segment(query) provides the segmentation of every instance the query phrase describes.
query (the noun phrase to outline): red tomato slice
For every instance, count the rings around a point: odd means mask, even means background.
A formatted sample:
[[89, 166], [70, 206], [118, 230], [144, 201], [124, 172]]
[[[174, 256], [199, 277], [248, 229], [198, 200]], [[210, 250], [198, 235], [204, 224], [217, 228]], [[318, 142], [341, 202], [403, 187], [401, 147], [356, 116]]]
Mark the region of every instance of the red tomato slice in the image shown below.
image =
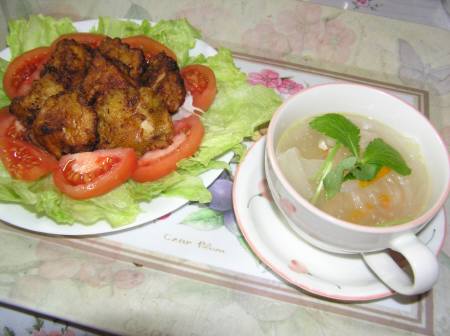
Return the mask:
[[85, 199], [102, 195], [108, 192], [127, 181], [136, 168], [137, 162], [137, 158], [134, 150], [130, 148], [118, 148], [107, 150], [100, 150], [66, 155], [61, 158], [59, 162], [59, 167], [54, 171], [53, 175], [54, 183], [60, 191], [75, 199]]
[[10, 99], [18, 96], [22, 96], [28, 93], [31, 87], [33, 81], [39, 78], [40, 73], [50, 54], [50, 48], [46, 47], [39, 47], [26, 52], [14, 59], [7, 67], [3, 80], [3, 85], [5, 92]]
[[137, 168], [131, 178], [138, 182], [154, 181], [176, 170], [178, 161], [191, 156], [198, 150], [204, 135], [204, 128], [198, 116], [192, 115], [188, 117], [174, 122], [175, 135], [173, 142], [169, 147], [159, 150], [150, 151], [145, 154], [139, 159]]
[[7, 114], [9, 114], [9, 106], [6, 106], [0, 109], [0, 116]]
[[176, 54], [170, 49], [164, 45], [157, 41], [149, 37], [142, 35], [135, 36], [124, 38], [122, 38], [122, 42], [129, 45], [130, 47], [135, 48], [141, 49], [144, 53], [144, 54], [147, 59], [161, 52], [165, 52], [167, 56], [171, 57], [176, 61], [177, 59]]
[[25, 140], [25, 134], [26, 130], [20, 122], [16, 118], [16, 117], [10, 114], [8, 107], [6, 107], [0, 110], [0, 137], [9, 137], [7, 138], [12, 139]]
[[72, 39], [76, 41], [77, 42], [90, 45], [93, 48], [97, 48], [105, 38], [107, 36], [100, 34], [90, 33], [84, 32], [80, 32], [78, 33], [74, 33], [66, 34], [59, 36], [52, 44], [50, 49], [54, 49], [56, 44], [60, 41], [64, 39]]
[[33, 181], [47, 175], [57, 168], [57, 162], [54, 157], [30, 143], [16, 139], [12, 139], [5, 137], [0, 137], [0, 157], [3, 163], [12, 177], [22, 180]]
[[216, 95], [217, 90], [216, 85], [216, 79], [213, 71], [208, 67], [203, 65], [197, 64], [192, 64], [194, 65], [189, 65], [181, 69], [181, 74], [184, 80], [185, 85], [187, 90], [190, 92], [193, 97], [193, 105], [201, 110], [206, 111], [210, 107], [214, 100]]

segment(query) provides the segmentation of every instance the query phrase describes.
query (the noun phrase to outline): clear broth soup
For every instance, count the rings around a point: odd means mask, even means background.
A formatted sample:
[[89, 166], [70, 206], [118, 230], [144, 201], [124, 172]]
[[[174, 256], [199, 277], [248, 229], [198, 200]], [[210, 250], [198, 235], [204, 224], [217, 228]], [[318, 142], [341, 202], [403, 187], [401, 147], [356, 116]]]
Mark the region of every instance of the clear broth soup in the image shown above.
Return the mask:
[[[320, 209], [339, 219], [366, 226], [389, 226], [404, 223], [418, 216], [424, 211], [426, 203], [430, 195], [429, 178], [426, 167], [421, 154], [420, 146], [409, 138], [403, 136], [388, 126], [365, 117], [346, 114], [342, 114], [360, 128], [360, 147], [362, 152], [374, 138], [381, 138], [401, 153], [404, 159], [413, 172], [407, 176], [402, 176], [392, 170], [383, 168], [374, 180], [368, 181], [349, 180], [343, 183], [340, 192], [331, 199], [326, 199], [324, 191], [319, 197], [315, 205]], [[302, 119], [295, 123], [283, 133], [277, 146], [276, 152], [277, 160], [284, 175], [297, 192], [308, 200], [312, 198], [317, 186], [317, 175], [327, 155], [328, 149], [334, 146], [336, 141], [316, 131], [309, 126], [310, 119]], [[341, 147], [334, 160], [335, 164], [351, 154], [345, 147]]]

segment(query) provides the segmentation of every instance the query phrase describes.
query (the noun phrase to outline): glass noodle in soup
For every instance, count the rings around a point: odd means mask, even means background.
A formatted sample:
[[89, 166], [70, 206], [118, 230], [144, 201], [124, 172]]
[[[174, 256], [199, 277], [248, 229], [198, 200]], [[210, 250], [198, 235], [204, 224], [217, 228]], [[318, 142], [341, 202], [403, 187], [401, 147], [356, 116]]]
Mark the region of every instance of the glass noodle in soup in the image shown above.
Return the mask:
[[[372, 180], [345, 179], [340, 187], [340, 191], [331, 197], [327, 197], [325, 192], [316, 193], [321, 170], [330, 151], [336, 145], [336, 141], [311, 127], [310, 123], [313, 118], [300, 120], [287, 129], [282, 135], [276, 149], [277, 160], [283, 174], [296, 191], [320, 209], [339, 219], [366, 226], [389, 226], [404, 223], [420, 215], [424, 210], [430, 193], [429, 178], [419, 145], [410, 139], [398, 133], [388, 126], [365, 117], [355, 115], [341, 114], [359, 128], [360, 134], [359, 144], [361, 153], [373, 139], [380, 138], [399, 152], [412, 172], [404, 176], [385, 166], [381, 166]], [[352, 152], [345, 146], [340, 146], [335, 155], [332, 162], [334, 167], [343, 160], [352, 156]]]

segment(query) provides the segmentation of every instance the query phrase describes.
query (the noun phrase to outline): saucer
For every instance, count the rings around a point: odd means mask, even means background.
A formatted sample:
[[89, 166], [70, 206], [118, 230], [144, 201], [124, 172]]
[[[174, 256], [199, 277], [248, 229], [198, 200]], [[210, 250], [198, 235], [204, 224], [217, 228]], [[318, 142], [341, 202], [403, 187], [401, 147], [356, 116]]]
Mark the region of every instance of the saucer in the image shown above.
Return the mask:
[[[266, 182], [264, 168], [265, 136], [253, 145], [238, 168], [233, 186], [233, 201], [236, 218], [241, 231], [252, 250], [271, 270], [288, 282], [316, 295], [338, 300], [349, 301], [367, 301], [386, 297], [396, 294], [382, 283], [364, 262], [361, 256], [357, 254], [335, 254], [316, 248], [300, 238], [289, 226], [271, 198], [269, 189]], [[438, 254], [444, 242], [446, 231], [446, 216], [442, 209], [429, 224], [418, 233], [418, 237], [424, 242], [433, 253]]]

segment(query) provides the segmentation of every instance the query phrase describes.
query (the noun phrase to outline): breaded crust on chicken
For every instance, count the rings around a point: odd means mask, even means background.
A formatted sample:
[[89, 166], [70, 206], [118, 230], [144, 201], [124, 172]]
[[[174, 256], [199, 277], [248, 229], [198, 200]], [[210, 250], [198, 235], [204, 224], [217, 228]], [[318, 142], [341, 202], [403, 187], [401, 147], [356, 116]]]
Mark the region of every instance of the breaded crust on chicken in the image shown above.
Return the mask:
[[167, 106], [170, 113], [175, 113], [184, 102], [186, 94], [186, 90], [176, 61], [162, 52], [152, 57], [148, 61], [148, 66], [142, 77], [142, 81], [143, 85], [149, 87], [159, 95]]
[[53, 51], [49, 60], [43, 69], [41, 74], [51, 73], [66, 89], [71, 89], [79, 85], [85, 76], [89, 67], [93, 57], [92, 55], [93, 51], [88, 45], [79, 43], [71, 39], [64, 39], [57, 43], [54, 51]]
[[103, 95], [97, 100], [96, 109], [98, 116], [98, 129], [99, 139], [98, 148], [106, 148], [127, 147], [134, 148], [137, 153], [141, 155], [147, 151], [166, 147], [171, 143], [174, 131], [170, 115], [165, 105], [155, 94], [151, 89], [143, 87], [138, 89], [130, 87], [125, 89], [116, 89], [110, 90], [108, 95]]
[[137, 87], [137, 83], [130, 77], [119, 69], [119, 68], [96, 51], [86, 76], [82, 82], [80, 88], [86, 99], [89, 104], [94, 103], [97, 98], [113, 89], [121, 89], [130, 87]]
[[11, 103], [10, 108], [10, 113], [16, 116], [21, 123], [27, 128], [29, 128], [33, 122], [36, 116], [48, 98], [59, 93], [64, 91], [63, 85], [58, 82], [52, 74], [46, 74], [41, 78], [33, 82], [30, 92], [27, 95], [14, 98]]
[[131, 48], [117, 39], [106, 38], [96, 50], [70, 39], [58, 42], [48, 62], [41, 73], [41, 78], [33, 83], [30, 92], [25, 96], [13, 99], [10, 110], [28, 130], [28, 135], [31, 140], [58, 158], [65, 154], [100, 149], [123, 147], [133, 148], [140, 155], [150, 150], [165, 148], [171, 144], [174, 136], [174, 127], [169, 113], [175, 113], [184, 102], [186, 90], [176, 61], [163, 53], [154, 56], [146, 62], [142, 50]]
[[69, 153], [75, 153], [83, 151], [90, 151], [94, 149], [97, 141], [97, 116], [94, 110], [85, 104], [84, 99], [75, 91], [63, 93], [48, 98], [37, 115], [32, 125], [31, 132], [31, 137], [32, 141], [43, 147], [57, 158]]
[[102, 42], [98, 48], [98, 51], [106, 58], [114, 63], [118, 67], [132, 78], [138, 81], [144, 69], [145, 61], [144, 55], [141, 49], [131, 48], [126, 44], [122, 42], [119, 38], [112, 39], [106, 36], [106, 39]]

